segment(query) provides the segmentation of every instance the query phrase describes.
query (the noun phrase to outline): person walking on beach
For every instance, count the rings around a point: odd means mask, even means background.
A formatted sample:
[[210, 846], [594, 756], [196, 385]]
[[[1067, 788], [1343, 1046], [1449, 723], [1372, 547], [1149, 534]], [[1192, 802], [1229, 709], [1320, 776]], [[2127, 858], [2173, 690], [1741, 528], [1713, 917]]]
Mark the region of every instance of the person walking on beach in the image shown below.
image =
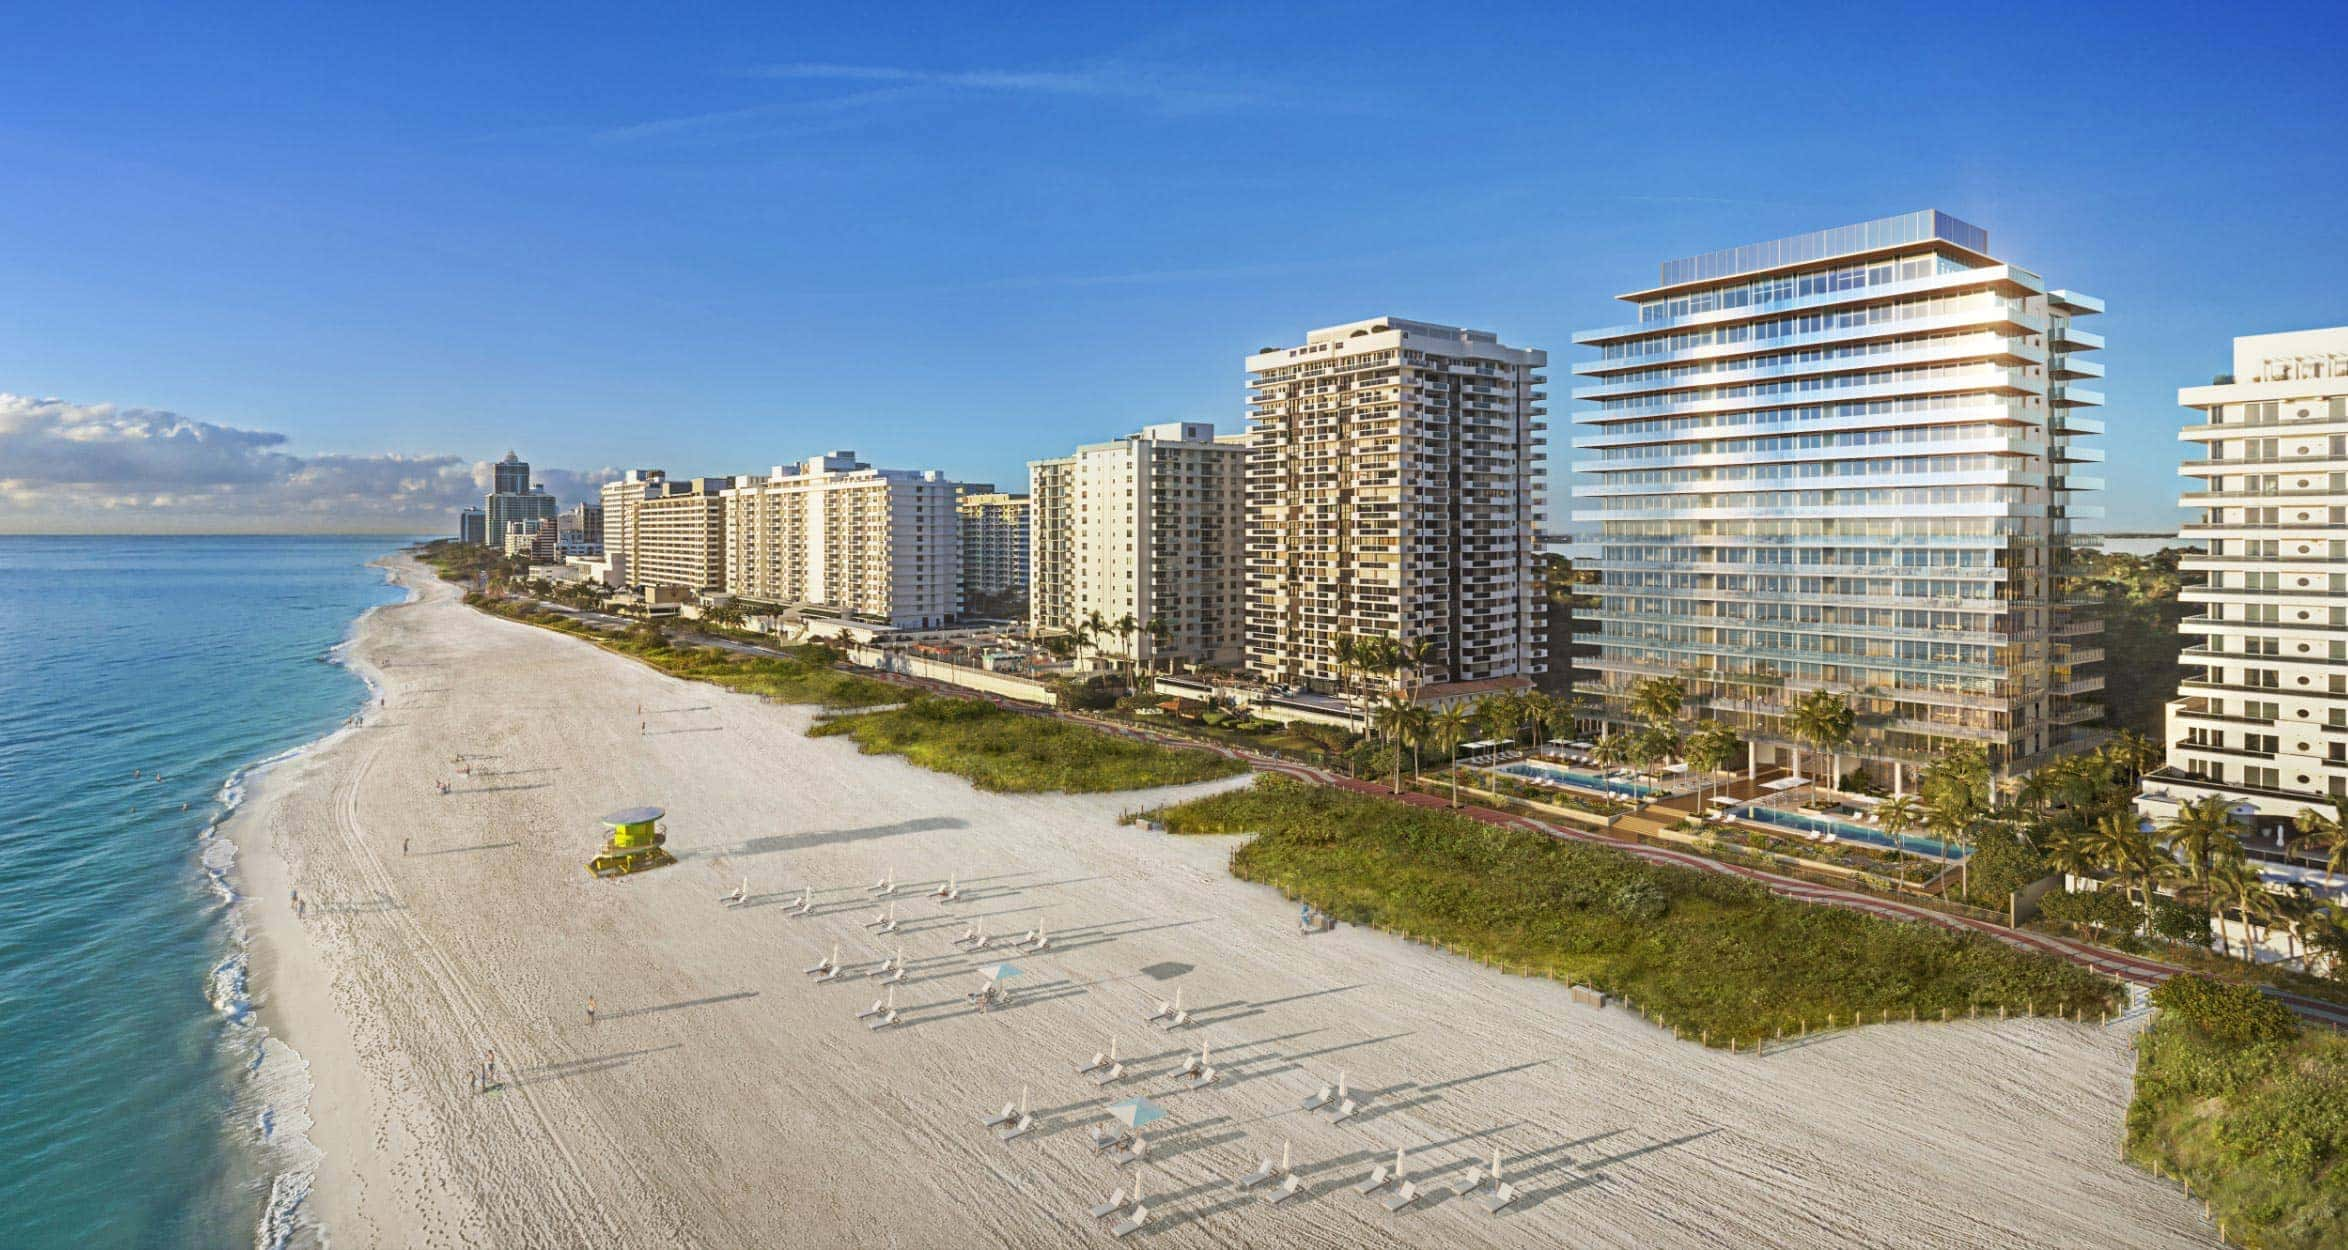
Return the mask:
[[587, 1023], [592, 1027], [596, 1022], [596, 999], [592, 996], [588, 996], [586, 1004], [586, 1015]]
[[410, 850], [410, 843], [411, 839], [403, 835], [402, 852], [404, 857], [408, 855]]

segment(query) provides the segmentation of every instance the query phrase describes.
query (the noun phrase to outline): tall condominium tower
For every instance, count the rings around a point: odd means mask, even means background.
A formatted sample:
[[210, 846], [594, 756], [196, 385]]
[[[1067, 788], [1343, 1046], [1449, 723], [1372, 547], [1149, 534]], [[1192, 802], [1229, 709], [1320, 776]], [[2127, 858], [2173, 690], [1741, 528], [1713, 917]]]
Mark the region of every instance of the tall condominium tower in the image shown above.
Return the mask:
[[2181, 467], [2195, 482], [2180, 500], [2202, 514], [2182, 535], [2203, 542], [2206, 554], [2186, 557], [2179, 568], [2207, 574], [2206, 585], [2184, 588], [2181, 600], [2203, 605], [2202, 614], [2184, 619], [2182, 631], [2199, 639], [2182, 657], [2202, 669], [2167, 707], [2167, 766], [2147, 777], [2140, 809], [2159, 820], [2174, 818], [2179, 803], [2218, 794], [2232, 800], [2253, 855], [2278, 864], [2290, 858], [2282, 844], [2292, 818], [2306, 807], [2329, 813], [2333, 800], [2348, 797], [2348, 572], [2348, 464], [2348, 327], [2235, 338], [2232, 374], [2179, 392], [2179, 403], [2202, 413], [2179, 437], [2201, 445], [2201, 457]]
[[[1096, 616], [1110, 628], [1091, 641], [1102, 654], [1220, 665], [1237, 664], [1242, 652], [1245, 520], [1243, 436], [1217, 437], [1210, 423], [1175, 422], [1153, 425], [1122, 439], [1080, 447], [1068, 457], [1030, 462], [1033, 581], [1030, 596], [1030, 623], [1038, 630], [1072, 631]], [[1120, 635], [1113, 627], [1130, 616], [1134, 632]]]
[[1252, 391], [1248, 470], [1247, 665], [1266, 679], [1326, 687], [1340, 679], [1334, 641], [1345, 634], [1430, 643], [1432, 651], [1418, 679], [1435, 698], [1460, 682], [1524, 687], [1546, 666], [1547, 646], [1535, 568], [1543, 437], [1545, 351], [1502, 346], [1493, 333], [1385, 317], [1311, 331], [1302, 346], [1264, 348], [1247, 359]]
[[630, 469], [617, 481], [604, 484], [600, 489], [603, 520], [605, 557], [618, 565], [618, 574], [624, 578], [632, 572], [637, 554], [637, 518], [645, 499], [667, 495], [670, 487], [665, 471], [658, 469]]
[[745, 478], [726, 494], [725, 585], [736, 596], [812, 613], [905, 628], [941, 627], [961, 612], [960, 555], [954, 485], [939, 472], [878, 469], [856, 460], [852, 451], [834, 451], [793, 466], [776, 467], [766, 478]]
[[1031, 534], [1030, 496], [964, 487], [957, 494], [958, 525], [961, 544], [961, 576], [965, 607], [975, 612], [982, 603], [995, 612], [1028, 599]]
[[2103, 483], [2072, 470], [2101, 456], [2073, 444], [2102, 426], [2081, 413], [2102, 398], [2079, 383], [2103, 372], [2080, 356], [2102, 342], [2072, 322], [2103, 307], [1990, 255], [1986, 231], [1931, 210], [1665, 262], [1657, 286], [1621, 296], [1639, 310], [1635, 322], [1576, 335], [1602, 358], [1576, 364], [1582, 424], [1578, 524], [1596, 529], [1599, 655], [1583, 662], [1606, 721], [1629, 724], [1628, 691], [1643, 677], [1682, 678], [1692, 709], [1739, 727], [1763, 762], [1792, 760], [1788, 707], [1807, 690], [1846, 696], [1858, 725], [1846, 753], [1894, 788], [1955, 741], [1981, 742], [1997, 769], [2023, 767], [2070, 742], [2101, 708], [2078, 698], [2102, 684], [2085, 670], [2101, 655], [2081, 641], [2101, 624], [2064, 606], [2059, 588], [2076, 518], [2102, 514], [2076, 500]]
[[515, 452], [510, 450], [505, 458], [493, 466], [493, 493], [518, 494], [527, 493], [531, 488], [530, 465], [520, 460]]

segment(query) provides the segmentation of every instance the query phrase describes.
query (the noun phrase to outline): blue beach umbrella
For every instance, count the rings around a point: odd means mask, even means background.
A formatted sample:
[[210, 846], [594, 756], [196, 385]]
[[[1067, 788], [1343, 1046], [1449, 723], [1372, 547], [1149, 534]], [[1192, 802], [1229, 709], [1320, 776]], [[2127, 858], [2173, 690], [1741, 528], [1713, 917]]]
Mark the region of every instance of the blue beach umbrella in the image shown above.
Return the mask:
[[1165, 1109], [1144, 1097], [1136, 1097], [1108, 1105], [1108, 1111], [1130, 1127], [1138, 1129], [1166, 1115]]

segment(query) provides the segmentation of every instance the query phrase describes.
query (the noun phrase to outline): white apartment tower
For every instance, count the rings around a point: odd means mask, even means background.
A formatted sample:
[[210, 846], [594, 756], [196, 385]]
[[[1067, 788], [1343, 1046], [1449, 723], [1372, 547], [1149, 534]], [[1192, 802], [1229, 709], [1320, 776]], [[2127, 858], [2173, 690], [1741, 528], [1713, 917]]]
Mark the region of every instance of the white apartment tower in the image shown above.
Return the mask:
[[766, 478], [744, 478], [726, 494], [725, 585], [732, 595], [809, 613], [905, 629], [943, 626], [961, 612], [960, 559], [955, 486], [939, 472], [877, 469], [855, 459], [852, 451], [834, 451], [796, 465], [776, 467]]
[[2201, 540], [2207, 553], [2181, 560], [2180, 569], [2206, 573], [2206, 585], [2184, 588], [2180, 599], [2204, 606], [2181, 627], [2200, 640], [2181, 657], [2202, 670], [2167, 707], [2167, 765], [2146, 778], [2140, 808], [2158, 820], [2172, 819], [2180, 802], [2222, 794], [2244, 819], [2251, 853], [2270, 862], [2288, 859], [2280, 840], [2302, 808], [2330, 812], [2333, 799], [2348, 797], [2348, 572], [2348, 446], [2348, 327], [2235, 338], [2232, 374], [2179, 392], [2179, 402], [2202, 416], [2179, 435], [2201, 449], [2180, 471], [2196, 481], [2180, 497], [2202, 515], [2182, 536]]
[[646, 498], [668, 494], [669, 486], [665, 471], [657, 469], [629, 469], [619, 480], [604, 484], [600, 489], [603, 518], [604, 557], [616, 565], [618, 574], [624, 579], [631, 571], [636, 557], [637, 518], [642, 503]]
[[1738, 726], [1763, 762], [1792, 760], [1788, 706], [1810, 689], [1842, 694], [1856, 712], [1857, 730], [1845, 753], [1896, 790], [1953, 742], [1981, 742], [2001, 771], [2080, 743], [2079, 726], [2099, 716], [2090, 639], [2101, 623], [2065, 606], [2059, 589], [2077, 518], [2102, 515], [2081, 498], [2103, 484], [2074, 470], [2102, 456], [2073, 442], [2102, 428], [2082, 412], [2103, 398], [2085, 386], [2103, 371], [2082, 357], [2102, 341], [2073, 323], [2103, 306], [1990, 255], [1986, 231], [1931, 210], [1665, 262], [1658, 285], [1620, 297], [1638, 309], [1635, 321], [1574, 336], [1603, 355], [1576, 365], [1581, 424], [1577, 526], [1596, 532], [1598, 656], [1583, 662], [1606, 721], [1628, 725], [1627, 694], [1644, 677], [1680, 677], [1694, 711]]
[[726, 517], [723, 494], [737, 479], [725, 477], [706, 477], [680, 481], [664, 481], [630, 505], [631, 550], [624, 574], [630, 584], [683, 587], [697, 593], [726, 588]]
[[1505, 346], [1490, 332], [1383, 317], [1311, 331], [1302, 346], [1264, 348], [1246, 360], [1250, 381], [1246, 656], [1249, 667], [1267, 680], [1328, 686], [1340, 679], [1333, 646], [1341, 634], [1431, 643], [1428, 665], [1418, 678], [1435, 698], [1474, 682], [1478, 689], [1525, 686], [1546, 667], [1545, 619], [1536, 577], [1537, 529], [1544, 517], [1541, 487], [1546, 352]]
[[[1213, 665], [1235, 665], [1241, 657], [1244, 605], [1244, 436], [1217, 437], [1209, 423], [1176, 422], [1153, 425], [1122, 439], [1080, 447], [1070, 456], [1030, 463], [1033, 582], [1030, 593], [1030, 625], [1040, 631], [1073, 631], [1096, 616], [1108, 627], [1091, 641], [1100, 652], [1148, 662], [1163, 659]], [[1114, 626], [1130, 617], [1133, 633], [1119, 635]]]
[[1029, 591], [1031, 531], [1030, 496], [986, 490], [959, 489], [956, 502], [961, 546], [961, 576], [965, 607], [982, 600], [998, 603], [1026, 599]]

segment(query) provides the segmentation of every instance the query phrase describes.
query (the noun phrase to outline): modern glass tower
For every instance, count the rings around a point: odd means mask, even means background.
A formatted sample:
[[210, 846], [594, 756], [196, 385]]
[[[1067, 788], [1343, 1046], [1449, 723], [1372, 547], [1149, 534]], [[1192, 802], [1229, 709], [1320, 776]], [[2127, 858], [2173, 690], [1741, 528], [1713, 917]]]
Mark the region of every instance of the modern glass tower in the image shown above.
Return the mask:
[[2103, 483], [2073, 470], [2102, 456], [2074, 444], [2102, 427], [2082, 414], [2102, 397], [2085, 386], [2103, 371], [2080, 356], [2102, 342], [2072, 323], [2103, 306], [1991, 255], [1986, 231], [1931, 210], [1665, 262], [1657, 286], [1620, 297], [1638, 308], [1635, 321], [1575, 336], [1601, 357], [1576, 364], [1581, 481], [1574, 520], [1598, 546], [1595, 679], [1579, 687], [1617, 728], [1630, 724], [1627, 693], [1643, 677], [1681, 677], [1695, 713], [1736, 725], [1761, 764], [1794, 762], [1787, 710], [1807, 690], [1844, 695], [1858, 726], [1842, 757], [1899, 791], [1917, 768], [1960, 740], [1983, 743], [1995, 768], [2014, 771], [2090, 736], [2097, 622], [2061, 601], [2073, 520], [2101, 512], [2078, 501]]

